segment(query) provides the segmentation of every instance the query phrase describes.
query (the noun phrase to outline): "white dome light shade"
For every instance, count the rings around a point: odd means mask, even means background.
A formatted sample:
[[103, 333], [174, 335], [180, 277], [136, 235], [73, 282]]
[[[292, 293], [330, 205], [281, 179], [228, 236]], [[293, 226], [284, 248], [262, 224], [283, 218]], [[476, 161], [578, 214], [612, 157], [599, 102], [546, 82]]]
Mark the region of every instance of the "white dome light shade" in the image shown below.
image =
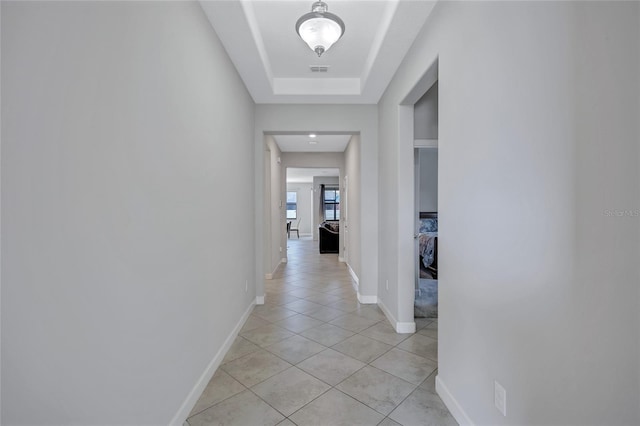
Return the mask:
[[339, 40], [344, 33], [345, 27], [343, 21], [335, 15], [327, 12], [328, 8], [325, 2], [315, 2], [312, 6], [312, 12], [303, 15], [296, 23], [296, 30], [299, 35], [312, 50], [317, 53], [319, 57], [337, 41]]

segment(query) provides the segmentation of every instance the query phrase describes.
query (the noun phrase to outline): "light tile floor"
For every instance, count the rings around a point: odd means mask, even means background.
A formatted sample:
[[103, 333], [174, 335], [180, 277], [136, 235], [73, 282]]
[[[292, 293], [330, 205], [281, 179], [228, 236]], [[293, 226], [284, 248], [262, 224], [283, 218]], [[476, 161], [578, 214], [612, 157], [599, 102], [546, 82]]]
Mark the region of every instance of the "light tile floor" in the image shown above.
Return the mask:
[[187, 421], [188, 426], [221, 425], [253, 426], [258, 425], [404, 425], [453, 425], [457, 424], [435, 392], [435, 376], [437, 372], [437, 320], [418, 319], [416, 334], [397, 334], [377, 306], [358, 303], [351, 278], [344, 264], [339, 263], [335, 254], [319, 254], [317, 242], [305, 238], [288, 240], [289, 262], [280, 269], [275, 279], [265, 281], [265, 304], [255, 308], [217, 371], [200, 398]]

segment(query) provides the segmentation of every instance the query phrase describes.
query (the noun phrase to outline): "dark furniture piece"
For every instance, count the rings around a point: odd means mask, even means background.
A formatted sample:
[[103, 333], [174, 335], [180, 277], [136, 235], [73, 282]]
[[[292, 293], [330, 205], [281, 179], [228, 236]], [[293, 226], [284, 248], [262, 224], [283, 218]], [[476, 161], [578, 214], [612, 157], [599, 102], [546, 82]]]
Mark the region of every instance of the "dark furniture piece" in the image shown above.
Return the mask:
[[418, 235], [419, 237], [419, 264], [420, 278], [437, 279], [438, 275], [438, 216], [437, 212], [420, 212], [420, 227]]
[[319, 253], [339, 253], [339, 221], [323, 221], [319, 226]]

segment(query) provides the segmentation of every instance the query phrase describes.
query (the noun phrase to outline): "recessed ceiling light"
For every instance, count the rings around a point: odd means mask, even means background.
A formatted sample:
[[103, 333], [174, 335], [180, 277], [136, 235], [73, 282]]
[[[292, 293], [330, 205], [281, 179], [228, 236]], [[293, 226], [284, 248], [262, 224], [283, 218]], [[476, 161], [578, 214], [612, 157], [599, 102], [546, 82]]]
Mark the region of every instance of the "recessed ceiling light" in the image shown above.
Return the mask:
[[311, 138], [315, 138], [316, 136], [316, 134], [309, 134], [310, 139]]

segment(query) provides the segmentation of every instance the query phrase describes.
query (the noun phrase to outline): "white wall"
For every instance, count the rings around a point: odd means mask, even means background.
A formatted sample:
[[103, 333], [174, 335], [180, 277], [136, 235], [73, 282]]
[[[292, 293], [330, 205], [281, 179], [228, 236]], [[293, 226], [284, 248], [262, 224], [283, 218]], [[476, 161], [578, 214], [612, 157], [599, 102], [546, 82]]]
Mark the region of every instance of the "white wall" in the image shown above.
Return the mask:
[[436, 80], [436, 83], [428, 89], [426, 93], [414, 104], [414, 139], [438, 139], [438, 84]]
[[[266, 266], [265, 273], [268, 276], [276, 272], [282, 260], [286, 258], [286, 212], [285, 208], [286, 196], [283, 182], [285, 169], [282, 164], [282, 154], [274, 138], [269, 135], [265, 135], [263, 145], [268, 150], [264, 153], [270, 155], [269, 164], [269, 170], [264, 180], [269, 180], [270, 190], [270, 198], [266, 199], [264, 205], [270, 205], [270, 212], [266, 215], [270, 220], [270, 227], [267, 233], [268, 258], [269, 262]], [[262, 285], [262, 275], [257, 282]], [[259, 292], [257, 296], [262, 296]]]
[[437, 148], [418, 148], [419, 162], [420, 184], [419, 190], [420, 192], [420, 212], [438, 212], [438, 152]]
[[[169, 424], [255, 297], [250, 247], [254, 247], [253, 103], [197, 2], [2, 2], [2, 372], [3, 424]], [[230, 175], [237, 177], [233, 185], [225, 185]], [[235, 207], [232, 216], [221, 205]]]
[[[300, 220], [299, 225], [299, 232], [301, 236], [312, 236], [312, 224], [313, 220], [312, 209], [312, 198], [313, 184], [305, 182], [287, 182], [287, 192], [297, 192], [297, 216]], [[297, 224], [297, 219], [292, 221], [292, 225]]]
[[[375, 231], [378, 227], [378, 150], [377, 109], [375, 105], [286, 105], [265, 104], [256, 106], [255, 143], [255, 172], [262, 176], [264, 165], [264, 135], [286, 132], [303, 132], [360, 134], [361, 152], [360, 158], [361, 202], [361, 214], [359, 220], [362, 228], [370, 231], [361, 233], [361, 258], [375, 265], [378, 259], [378, 237]], [[376, 300], [378, 277], [377, 268], [368, 268], [362, 271], [360, 278], [360, 292], [364, 301]], [[262, 223], [264, 190], [261, 180], [256, 182], [256, 205], [260, 207], [256, 211], [256, 223]], [[264, 236], [260, 232], [257, 237], [260, 239], [256, 245], [256, 259], [262, 263], [262, 258], [259, 252]], [[257, 280], [257, 295], [264, 294], [263, 284]], [[322, 116], [322, 121], [316, 118]]]
[[[462, 423], [502, 425], [511, 424], [639, 424], [639, 292], [639, 218], [615, 215], [615, 211], [639, 209], [638, 145], [640, 12], [638, 3], [588, 2], [440, 2], [379, 103], [380, 137], [380, 191], [390, 197], [380, 208], [381, 237], [379, 298], [401, 319], [410, 315], [411, 306], [396, 298], [402, 292], [395, 279], [406, 262], [394, 254], [412, 244], [411, 237], [400, 232], [403, 223], [411, 220], [412, 208], [401, 205], [396, 213], [394, 201], [413, 196], [413, 176], [409, 170], [413, 147], [399, 138], [398, 114], [399, 105], [435, 60], [439, 60], [439, 289], [439, 392]], [[503, 417], [493, 405], [493, 380], [500, 382], [507, 390], [507, 417]], [[384, 291], [384, 279], [390, 279], [390, 292]]]
[[[361, 272], [361, 223], [359, 219], [361, 216], [361, 196], [360, 149], [360, 135], [353, 135], [350, 140], [345, 152], [345, 175], [348, 179], [347, 195], [345, 198], [344, 183], [344, 178], [342, 184], [343, 188], [342, 197], [347, 199], [347, 204], [342, 213], [344, 218], [348, 211], [348, 217], [343, 221], [343, 225], [347, 228], [344, 233], [348, 252], [344, 254], [345, 260], [359, 279]], [[377, 265], [365, 261], [368, 268], [377, 268]]]

